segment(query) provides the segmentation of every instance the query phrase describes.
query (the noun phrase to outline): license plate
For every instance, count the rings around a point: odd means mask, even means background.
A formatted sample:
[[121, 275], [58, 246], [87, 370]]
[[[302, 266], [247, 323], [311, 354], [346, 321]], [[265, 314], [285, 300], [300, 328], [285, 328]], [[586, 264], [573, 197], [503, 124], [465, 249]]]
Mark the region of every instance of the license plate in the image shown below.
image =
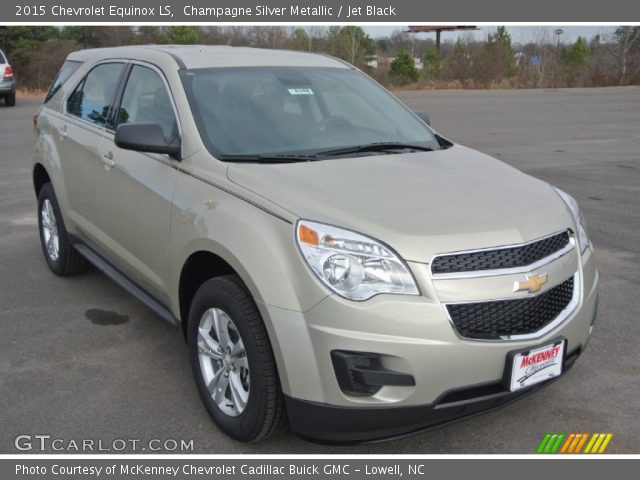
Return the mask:
[[509, 365], [509, 357], [511, 357], [511, 366], [509, 380], [509, 387], [511, 391], [515, 391], [532, 386], [558, 376], [562, 373], [566, 341], [563, 339], [543, 346], [516, 352], [510, 352], [506, 365]]

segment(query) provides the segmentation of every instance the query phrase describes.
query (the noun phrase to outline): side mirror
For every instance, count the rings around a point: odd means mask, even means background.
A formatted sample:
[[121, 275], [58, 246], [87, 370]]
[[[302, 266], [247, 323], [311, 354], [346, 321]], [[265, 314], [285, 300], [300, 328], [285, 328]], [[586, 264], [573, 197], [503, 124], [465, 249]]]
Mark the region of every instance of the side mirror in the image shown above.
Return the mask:
[[122, 124], [117, 127], [114, 139], [116, 146], [123, 149], [150, 153], [165, 154], [177, 160], [180, 160], [180, 141], [176, 138], [167, 141], [160, 125], [149, 123], [132, 123], [130, 124]]
[[430, 119], [429, 115], [425, 112], [419, 111], [414, 111], [415, 115], [419, 117], [422, 121], [428, 125], [431, 125]]

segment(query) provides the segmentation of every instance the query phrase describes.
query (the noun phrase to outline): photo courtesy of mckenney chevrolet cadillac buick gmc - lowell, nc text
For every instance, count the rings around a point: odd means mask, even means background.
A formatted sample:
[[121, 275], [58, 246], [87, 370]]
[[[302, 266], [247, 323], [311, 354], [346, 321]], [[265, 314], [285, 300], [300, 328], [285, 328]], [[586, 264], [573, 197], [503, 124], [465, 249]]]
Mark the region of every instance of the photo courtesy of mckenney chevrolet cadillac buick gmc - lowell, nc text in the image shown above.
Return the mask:
[[348, 443], [399, 436], [505, 404], [555, 380], [571, 367], [588, 343], [596, 313], [598, 274], [581, 211], [572, 196], [486, 155], [453, 143], [430, 128], [427, 115], [413, 112], [361, 71], [337, 59], [310, 53], [217, 46], [140, 46], [78, 51], [68, 56], [37, 114], [33, 174], [41, 241], [47, 265], [59, 276], [79, 274], [92, 263], [163, 318], [180, 328], [187, 342], [195, 383], [205, 408], [219, 428], [239, 441], [261, 441], [289, 426], [298, 435], [321, 442]]

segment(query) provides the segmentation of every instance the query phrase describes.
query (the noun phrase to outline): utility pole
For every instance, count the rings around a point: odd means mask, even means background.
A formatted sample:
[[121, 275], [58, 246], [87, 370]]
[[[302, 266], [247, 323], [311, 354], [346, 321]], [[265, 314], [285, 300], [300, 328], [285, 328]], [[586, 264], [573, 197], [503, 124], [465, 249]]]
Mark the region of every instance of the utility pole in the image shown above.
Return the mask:
[[553, 88], [557, 88], [556, 80], [556, 76], [558, 68], [559, 60], [559, 49], [560, 37], [563, 33], [563, 29], [558, 28], [554, 32], [556, 36], [556, 47], [555, 56], [554, 69], [552, 81]]

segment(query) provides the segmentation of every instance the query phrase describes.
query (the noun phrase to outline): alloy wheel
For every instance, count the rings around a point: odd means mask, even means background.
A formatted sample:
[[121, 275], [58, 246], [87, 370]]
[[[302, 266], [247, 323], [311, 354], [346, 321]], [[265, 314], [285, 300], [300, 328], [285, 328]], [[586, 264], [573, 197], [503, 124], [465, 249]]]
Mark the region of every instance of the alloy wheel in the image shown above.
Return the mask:
[[233, 321], [223, 310], [216, 308], [210, 308], [204, 312], [200, 320], [197, 340], [198, 356], [203, 379], [212, 399], [221, 411], [227, 415], [233, 417], [239, 416], [246, 408], [249, 397], [250, 373], [244, 344], [237, 328]]
[[51, 201], [47, 197], [42, 204], [41, 213], [42, 233], [48, 257], [54, 262], [58, 260], [59, 256], [59, 238], [57, 222]]

